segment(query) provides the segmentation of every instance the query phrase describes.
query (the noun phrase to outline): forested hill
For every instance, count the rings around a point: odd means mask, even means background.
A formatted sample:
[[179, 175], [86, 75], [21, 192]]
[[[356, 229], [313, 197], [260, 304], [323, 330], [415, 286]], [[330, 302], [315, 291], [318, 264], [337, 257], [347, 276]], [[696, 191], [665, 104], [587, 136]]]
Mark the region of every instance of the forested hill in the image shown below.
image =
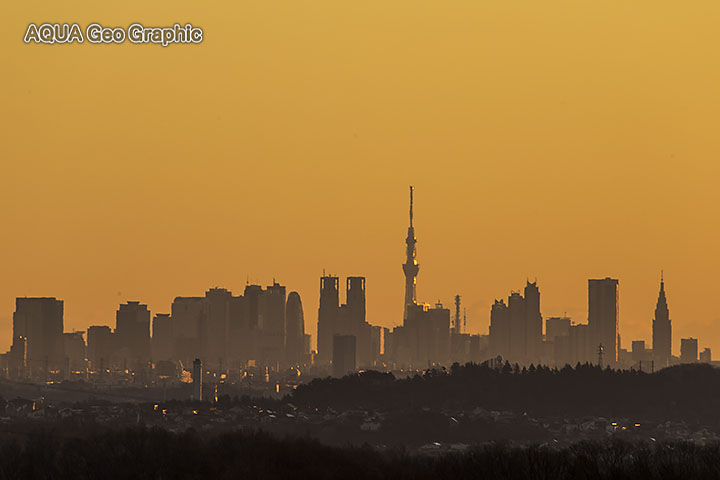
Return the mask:
[[449, 372], [431, 371], [405, 379], [396, 379], [392, 374], [368, 371], [338, 379], [319, 379], [298, 387], [287, 400], [299, 406], [323, 408], [387, 410], [423, 408], [438, 409], [473, 409], [478, 407], [488, 410], [524, 412], [534, 416], [552, 415], [581, 416], [617, 416], [638, 417], [660, 420], [668, 419], [701, 420], [707, 423], [720, 422], [720, 370], [705, 364], [684, 365], [667, 368], [651, 374], [635, 371], [603, 369], [588, 364], [556, 369], [541, 367], [521, 370], [508, 364], [499, 369], [473, 364], [459, 365], [455, 364]]

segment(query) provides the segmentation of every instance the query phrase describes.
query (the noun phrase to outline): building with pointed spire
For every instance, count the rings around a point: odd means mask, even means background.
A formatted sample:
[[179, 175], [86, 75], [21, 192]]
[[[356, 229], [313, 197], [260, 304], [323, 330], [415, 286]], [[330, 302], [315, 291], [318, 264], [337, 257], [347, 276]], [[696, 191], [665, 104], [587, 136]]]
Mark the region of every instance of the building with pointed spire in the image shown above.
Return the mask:
[[660, 289], [655, 311], [652, 330], [653, 340], [653, 357], [657, 368], [665, 367], [669, 365], [671, 358], [671, 352], [672, 330], [664, 285], [664, 278], [661, 272], [661, 278]]
[[404, 313], [403, 317], [404, 323], [408, 318], [408, 313], [410, 306], [417, 304], [417, 296], [416, 289], [417, 277], [419, 270], [419, 266], [416, 257], [416, 241], [413, 223], [413, 196], [414, 188], [410, 185], [410, 196], [409, 225], [406, 240], [406, 261], [403, 265], [403, 269], [405, 277], [405, 290]]

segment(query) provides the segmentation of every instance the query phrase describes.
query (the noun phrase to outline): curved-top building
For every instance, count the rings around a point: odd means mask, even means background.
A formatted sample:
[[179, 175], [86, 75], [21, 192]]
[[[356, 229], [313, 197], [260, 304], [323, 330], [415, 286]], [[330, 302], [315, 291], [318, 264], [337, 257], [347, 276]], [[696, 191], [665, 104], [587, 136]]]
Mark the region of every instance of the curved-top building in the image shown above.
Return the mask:
[[304, 325], [304, 317], [301, 299], [297, 291], [293, 291], [288, 296], [286, 306], [286, 349], [285, 347], [287, 361], [292, 364], [298, 364], [303, 360], [305, 326]]

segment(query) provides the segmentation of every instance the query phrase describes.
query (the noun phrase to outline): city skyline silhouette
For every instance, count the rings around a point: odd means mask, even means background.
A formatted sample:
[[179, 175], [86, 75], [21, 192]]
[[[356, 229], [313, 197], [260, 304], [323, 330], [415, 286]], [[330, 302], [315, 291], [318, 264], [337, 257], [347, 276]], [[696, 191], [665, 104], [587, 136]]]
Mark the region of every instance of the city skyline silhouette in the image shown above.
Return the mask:
[[720, 358], [720, 313], [716, 307], [720, 236], [719, 60], [720, 3], [713, 0], [612, 2], [471, 0], [255, 1], [40, 1], [8, 3], [0, 18], [0, 355], [0, 473], [7, 478], [334, 478], [715, 478], [720, 447]]
[[389, 328], [374, 324], [367, 316], [367, 289], [365, 276], [348, 276], [343, 298], [340, 277], [323, 271], [320, 281], [320, 294], [316, 328], [307, 330], [300, 294], [275, 281], [266, 287], [247, 283], [241, 295], [220, 287], [209, 288], [203, 296], [175, 296], [169, 313], [151, 312], [147, 305], [135, 300], [119, 304], [114, 328], [107, 323], [88, 325], [87, 332], [64, 332], [64, 300], [53, 297], [17, 297], [14, 314], [12, 343], [2, 366], [10, 377], [48, 377], [51, 372], [92, 372], [104, 375], [106, 370], [142, 370], [161, 361], [188, 365], [199, 362], [217, 372], [261, 367], [274, 374], [288, 367], [331, 367], [335, 377], [366, 369], [396, 370], [448, 367], [454, 363], [510, 363], [522, 366], [541, 365], [557, 367], [587, 363], [615, 368], [656, 371], [679, 363], [711, 362], [711, 349], [694, 337], [674, 339], [681, 346], [677, 355], [673, 355], [672, 323], [662, 271], [650, 340], [621, 338], [619, 279], [588, 279], [588, 306], [587, 323], [564, 315], [543, 315], [539, 283], [527, 281], [523, 292], [512, 290], [507, 300], [497, 298], [492, 305], [487, 332], [473, 332], [467, 329], [466, 308], [461, 316], [461, 294], [454, 297], [455, 315], [438, 300], [435, 304], [418, 300], [416, 289], [419, 269], [414, 218], [414, 186], [410, 186], [405, 261], [401, 266], [406, 279], [402, 322]]

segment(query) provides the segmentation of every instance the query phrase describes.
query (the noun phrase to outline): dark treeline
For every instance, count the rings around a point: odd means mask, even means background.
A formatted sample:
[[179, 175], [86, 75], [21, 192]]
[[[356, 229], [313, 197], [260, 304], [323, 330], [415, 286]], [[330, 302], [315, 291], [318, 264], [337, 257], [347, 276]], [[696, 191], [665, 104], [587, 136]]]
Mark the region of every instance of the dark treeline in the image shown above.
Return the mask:
[[704, 364], [675, 366], [652, 374], [635, 371], [603, 369], [589, 365], [552, 369], [545, 367], [522, 369], [507, 364], [501, 369], [472, 364], [461, 366], [456, 364], [447, 372], [430, 371], [400, 381], [388, 373], [366, 372], [337, 379], [320, 379], [298, 387], [289, 400], [295, 404], [319, 408], [350, 409], [471, 409], [479, 407], [489, 410], [524, 412], [536, 416], [583, 416], [587, 415], [637, 417], [660, 420], [678, 419], [715, 424], [720, 423], [720, 370]]
[[178, 478], [311, 479], [440, 479], [444, 478], [545, 479], [718, 478], [720, 474], [720, 449], [719, 445], [699, 446], [689, 443], [660, 444], [656, 443], [633, 444], [619, 441], [596, 443], [584, 442], [562, 449], [551, 449], [543, 446], [523, 448], [498, 445], [479, 447], [463, 453], [434, 456], [412, 455], [400, 450], [380, 452], [367, 448], [340, 448], [323, 446], [317, 441], [299, 438], [276, 439], [264, 433], [234, 433], [205, 437], [193, 431], [177, 434], [162, 430], [130, 429], [90, 434], [82, 437], [66, 438], [42, 431], [22, 438], [0, 439], [0, 478], [47, 479], [173, 479]]

